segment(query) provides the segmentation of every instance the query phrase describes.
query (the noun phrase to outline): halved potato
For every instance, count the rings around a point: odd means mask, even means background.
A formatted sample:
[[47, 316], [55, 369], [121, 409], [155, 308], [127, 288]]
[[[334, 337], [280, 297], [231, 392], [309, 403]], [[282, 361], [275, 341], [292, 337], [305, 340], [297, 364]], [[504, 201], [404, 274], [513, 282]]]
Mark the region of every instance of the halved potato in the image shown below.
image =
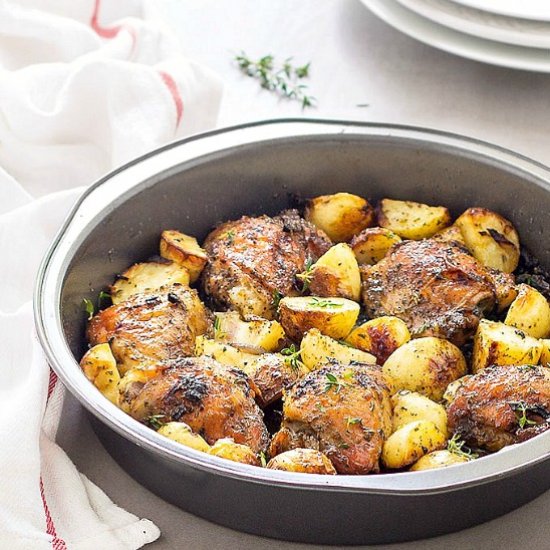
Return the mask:
[[550, 339], [543, 339], [542, 341], [541, 339], [542, 346], [541, 355], [539, 360], [540, 364], [546, 366], [550, 366]]
[[208, 451], [210, 455], [217, 456], [232, 461], [257, 466], [261, 465], [258, 456], [253, 452], [251, 448], [246, 445], [235, 443], [232, 438], [224, 438], [216, 441], [209, 451]]
[[514, 272], [518, 264], [520, 255], [520, 244], [518, 234], [512, 223], [500, 215], [486, 208], [475, 207], [467, 210], [454, 222], [459, 227], [467, 247], [476, 259], [485, 266], [508, 273]]
[[325, 454], [313, 449], [305, 449], [299, 448], [284, 452], [271, 459], [267, 465], [267, 469], [281, 470], [290, 472], [331, 475], [335, 475], [336, 471], [332, 463]]
[[516, 298], [510, 306], [505, 320], [505, 324], [520, 329], [528, 335], [534, 338], [547, 338], [550, 334], [550, 306], [547, 300], [539, 291], [528, 285], [524, 284], [517, 285], [518, 294]]
[[467, 246], [461, 232], [460, 228], [455, 224], [453, 224], [441, 230], [434, 234], [432, 238], [438, 241], [446, 243], [455, 244], [459, 244], [463, 246]]
[[501, 271], [489, 268], [488, 267], [487, 271], [494, 284], [497, 302], [497, 310], [500, 312], [504, 311], [515, 299], [517, 297], [518, 291], [515, 281], [514, 275], [510, 273], [505, 273]]
[[162, 435], [181, 444], [199, 451], [207, 453], [210, 451], [210, 445], [199, 435], [194, 433], [186, 423], [180, 422], [169, 422], [160, 427], [157, 432]]
[[120, 376], [115, 359], [108, 343], [94, 345], [81, 359], [80, 364], [87, 378], [98, 388], [100, 392], [112, 402], [118, 406], [119, 400], [118, 384], [120, 380]]
[[449, 384], [467, 373], [466, 361], [460, 349], [446, 340], [434, 337], [423, 337], [411, 340], [392, 353], [383, 366], [384, 375], [389, 385], [396, 391], [405, 389], [418, 392], [436, 401], [440, 400]]
[[150, 292], [154, 292], [162, 287], [178, 283], [184, 285], [188, 285], [190, 281], [189, 273], [187, 269], [173, 262], [148, 262], [134, 264], [122, 274], [110, 288], [110, 291], [113, 304], [117, 304], [127, 299], [134, 294]]
[[249, 348], [250, 352], [258, 349], [259, 353], [272, 352], [279, 350], [284, 339], [285, 335], [283, 328], [279, 322], [275, 321], [271, 321], [257, 317], [243, 321], [238, 312], [232, 311], [215, 313], [214, 335], [215, 339], [232, 344], [239, 348]]
[[358, 263], [350, 246], [343, 242], [332, 247], [320, 257], [318, 261], [305, 272], [298, 276], [309, 289], [312, 295], [324, 297], [333, 297], [338, 296], [360, 302], [361, 280]]
[[469, 462], [469, 459], [465, 456], [454, 453], [444, 449], [442, 450], [434, 451], [425, 455], [416, 462], [410, 467], [409, 471], [418, 471], [436, 469], [463, 463]]
[[387, 468], [396, 469], [404, 468], [417, 461], [423, 456], [430, 452], [443, 448], [446, 443], [446, 437], [437, 427], [434, 423], [426, 420], [421, 420], [407, 424], [396, 431], [386, 440], [383, 446], [381, 458], [383, 463]]
[[484, 368], [493, 365], [534, 365], [538, 364], [543, 348], [542, 342], [527, 335], [523, 331], [505, 324], [482, 319], [474, 337], [474, 344], [472, 356], [472, 370], [475, 374]]
[[342, 364], [349, 364], [353, 361], [370, 364], [376, 364], [376, 358], [372, 355], [368, 353], [349, 346], [322, 334], [316, 329], [312, 329], [304, 335], [301, 343], [300, 350], [301, 360], [310, 371], [321, 367], [332, 360], [337, 361]]
[[208, 338], [204, 336], [199, 336], [196, 338], [195, 355], [199, 356], [203, 355], [211, 357], [220, 363], [237, 368], [250, 375], [254, 373], [254, 363], [258, 355], [245, 352], [229, 344]]
[[411, 336], [406, 323], [397, 317], [389, 316], [383, 316], [368, 321], [355, 328], [346, 338], [346, 342], [359, 349], [373, 354], [377, 359], [379, 364], [383, 364], [392, 353], [398, 348], [410, 340]]
[[374, 209], [364, 198], [348, 193], [338, 193], [336, 194], [319, 196], [308, 201], [305, 211], [305, 218], [327, 234], [332, 241], [337, 242], [349, 241], [355, 234], [372, 225], [375, 219]]
[[390, 248], [402, 240], [397, 234], [385, 228], [379, 227], [372, 227], [364, 230], [353, 238], [350, 245], [354, 253], [359, 264], [374, 265], [385, 257]]
[[433, 422], [440, 431], [447, 437], [448, 432], [447, 427], [447, 416], [445, 408], [441, 405], [422, 395], [416, 392], [411, 392], [407, 390], [401, 390], [392, 396], [393, 413], [392, 422], [392, 430], [396, 431], [407, 424], [420, 420], [427, 420]]
[[324, 334], [336, 339], [343, 339], [348, 335], [357, 320], [360, 310], [359, 304], [348, 299], [337, 297], [323, 298], [312, 296], [306, 297], [287, 297], [280, 300], [278, 311], [280, 323], [288, 337], [297, 342], [301, 341], [302, 337], [308, 330], [315, 328]]
[[197, 280], [208, 260], [207, 254], [199, 245], [195, 238], [175, 230], [166, 230], [162, 232], [160, 240], [160, 253], [161, 257], [171, 260], [187, 269], [190, 275], [190, 282], [193, 283]]
[[379, 225], [392, 231], [403, 238], [417, 240], [430, 237], [450, 224], [451, 220], [450, 213], [446, 207], [428, 205], [411, 201], [406, 201], [387, 199], [382, 199], [378, 206], [378, 219]]

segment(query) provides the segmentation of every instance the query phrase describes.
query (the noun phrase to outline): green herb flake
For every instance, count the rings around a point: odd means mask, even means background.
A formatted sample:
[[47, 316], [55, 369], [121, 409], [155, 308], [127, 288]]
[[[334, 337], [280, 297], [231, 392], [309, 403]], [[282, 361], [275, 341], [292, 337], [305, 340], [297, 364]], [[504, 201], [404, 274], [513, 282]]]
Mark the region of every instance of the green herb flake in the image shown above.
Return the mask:
[[156, 415], [151, 415], [147, 418], [146, 422], [154, 429], [157, 430], [159, 429], [166, 424], [166, 423], [161, 420], [161, 419], [165, 418], [165, 414], [154, 414]]
[[347, 417], [346, 426], [347, 429], [351, 428], [349, 427], [351, 426], [362, 423], [362, 419], [358, 417]]
[[460, 434], [454, 434], [450, 440], [448, 440], [447, 449], [449, 452], [468, 459], [468, 460], [472, 460], [478, 458], [478, 454], [472, 452], [470, 448], [466, 446], [464, 441], [460, 439]]
[[267, 465], [267, 461], [265, 453], [262, 451], [259, 452], [259, 457], [261, 464], [261, 465], [264, 469]]
[[316, 297], [312, 297], [308, 304], [308, 305], [312, 307], [323, 308], [323, 309], [328, 308], [339, 308], [343, 307], [343, 304], [334, 301], [329, 299], [324, 299]]
[[274, 309], [278, 309], [280, 301], [284, 298], [283, 294], [277, 290], [275, 290], [273, 294], [272, 303], [272, 305]]
[[340, 392], [341, 388], [345, 385], [343, 382], [339, 381], [337, 377], [335, 375], [331, 373], [326, 373], [326, 379], [324, 391], [325, 393], [332, 389], [333, 389], [338, 393]]
[[94, 315], [95, 311], [94, 305], [92, 301], [88, 299], [83, 299], [82, 302], [82, 306], [83, 308], [86, 312], [88, 316], [87, 319], [91, 320]]
[[284, 361], [287, 365], [291, 367], [294, 371], [298, 371], [305, 367], [305, 366], [301, 360], [300, 349], [293, 344], [292, 344], [287, 348], [283, 348], [280, 353], [285, 356]]

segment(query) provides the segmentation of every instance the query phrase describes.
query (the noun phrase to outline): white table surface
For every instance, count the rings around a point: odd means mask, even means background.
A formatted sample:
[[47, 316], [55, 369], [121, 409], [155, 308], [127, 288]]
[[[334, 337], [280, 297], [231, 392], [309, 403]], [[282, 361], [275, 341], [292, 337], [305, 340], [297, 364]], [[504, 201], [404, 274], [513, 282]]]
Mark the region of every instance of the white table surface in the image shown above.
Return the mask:
[[[161, 16], [177, 33], [188, 56], [208, 65], [220, 74], [227, 85], [219, 119], [220, 126], [268, 118], [295, 116], [338, 118], [417, 125], [450, 131], [493, 142], [550, 165], [550, 76], [500, 68], [469, 61], [438, 51], [406, 37], [376, 19], [356, 0], [156, 0]], [[202, 520], [166, 503], [136, 483], [110, 458], [93, 433], [87, 418], [78, 404], [70, 396], [66, 401], [64, 419], [59, 431], [59, 440], [79, 469], [105, 490], [116, 503], [140, 516], [152, 519], [162, 530], [162, 538], [148, 547], [156, 550], [169, 549], [306, 549], [315, 547], [271, 540], [240, 533]], [[516, 511], [486, 524], [439, 538], [377, 548], [405, 549], [514, 549], [547, 550], [550, 546], [550, 491]], [[278, 99], [241, 74], [231, 63], [231, 56], [241, 50], [256, 57], [270, 53], [281, 59], [293, 56], [298, 63], [311, 62], [310, 90], [318, 98], [318, 108], [303, 112], [297, 103]]]

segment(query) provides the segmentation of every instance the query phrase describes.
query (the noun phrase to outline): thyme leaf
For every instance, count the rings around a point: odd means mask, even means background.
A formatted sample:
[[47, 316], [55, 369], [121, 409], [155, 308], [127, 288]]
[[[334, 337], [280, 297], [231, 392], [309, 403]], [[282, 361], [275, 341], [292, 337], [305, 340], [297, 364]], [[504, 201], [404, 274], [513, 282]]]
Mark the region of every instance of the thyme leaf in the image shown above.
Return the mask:
[[90, 300], [86, 298], [82, 300], [82, 306], [85, 311], [88, 315], [87, 320], [91, 320], [95, 312], [94, 303]]

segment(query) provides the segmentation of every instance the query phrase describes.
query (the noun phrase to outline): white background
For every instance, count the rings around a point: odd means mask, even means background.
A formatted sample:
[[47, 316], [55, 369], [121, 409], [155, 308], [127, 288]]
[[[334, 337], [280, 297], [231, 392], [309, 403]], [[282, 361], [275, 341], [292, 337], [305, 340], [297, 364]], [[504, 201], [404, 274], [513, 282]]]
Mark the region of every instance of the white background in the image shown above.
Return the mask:
[[[366, 121], [411, 124], [451, 131], [482, 139], [513, 149], [550, 165], [550, 76], [504, 69], [460, 59], [409, 39], [377, 20], [356, 0], [156, 0], [163, 18], [177, 33], [188, 56], [215, 69], [227, 83], [219, 121], [221, 126], [268, 118], [301, 116], [354, 119]], [[69, 397], [59, 440], [80, 469], [108, 493], [113, 500], [133, 513], [152, 519], [161, 529], [163, 537], [149, 547], [156, 549], [246, 549], [313, 548], [245, 535], [204, 521], [163, 502], [133, 481], [106, 453], [91, 430], [87, 419], [77, 404]], [[550, 492], [521, 509], [484, 525], [436, 539], [387, 547], [393, 549], [514, 549], [547, 550], [550, 538]], [[302, 111], [297, 103], [278, 99], [241, 74], [230, 61], [241, 49], [255, 57], [271, 53], [282, 60], [293, 55], [297, 63], [311, 62], [310, 90], [318, 98], [318, 108]], [[366, 103], [370, 107], [356, 107]]]

